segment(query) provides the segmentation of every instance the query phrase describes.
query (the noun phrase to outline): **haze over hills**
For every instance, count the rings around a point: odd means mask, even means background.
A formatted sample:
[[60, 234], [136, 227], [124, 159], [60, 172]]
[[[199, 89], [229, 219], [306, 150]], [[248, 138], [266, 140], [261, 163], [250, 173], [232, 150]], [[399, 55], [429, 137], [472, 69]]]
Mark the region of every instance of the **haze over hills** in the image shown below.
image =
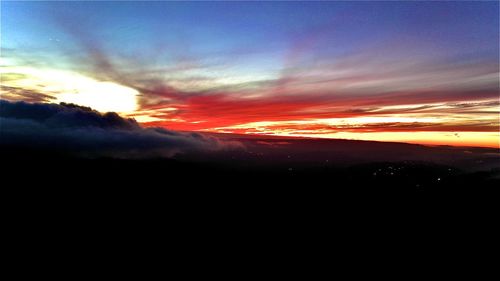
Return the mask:
[[247, 160], [265, 163], [307, 163], [311, 164], [326, 163], [333, 165], [343, 166], [347, 165], [374, 162], [414, 161], [435, 163], [445, 165], [451, 165], [470, 170], [476, 170], [500, 168], [500, 151], [496, 148], [472, 147], [434, 146], [393, 142], [367, 141], [356, 140], [303, 138], [272, 136], [219, 134], [209, 133], [208, 135], [239, 142], [245, 145], [245, 156]]

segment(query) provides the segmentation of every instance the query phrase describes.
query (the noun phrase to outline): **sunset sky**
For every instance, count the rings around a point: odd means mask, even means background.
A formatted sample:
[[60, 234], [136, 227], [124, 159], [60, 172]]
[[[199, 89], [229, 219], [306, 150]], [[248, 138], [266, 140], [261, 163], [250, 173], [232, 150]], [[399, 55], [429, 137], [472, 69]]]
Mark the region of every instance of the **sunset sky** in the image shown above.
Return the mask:
[[132, 117], [145, 126], [157, 126], [175, 130], [356, 139], [454, 145], [499, 147], [499, 2], [144, 2], [17, 2], [1, 1], [1, 98], [6, 100], [51, 103], [67, 102], [91, 107], [100, 111], [114, 111], [123, 116]]

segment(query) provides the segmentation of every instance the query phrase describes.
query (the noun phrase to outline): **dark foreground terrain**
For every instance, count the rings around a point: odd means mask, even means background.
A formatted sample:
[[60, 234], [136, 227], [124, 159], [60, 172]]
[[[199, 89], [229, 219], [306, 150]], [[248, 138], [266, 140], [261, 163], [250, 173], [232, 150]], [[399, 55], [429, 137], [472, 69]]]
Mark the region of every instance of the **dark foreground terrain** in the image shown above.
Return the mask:
[[242, 148], [220, 151], [177, 155], [172, 158], [142, 159], [92, 158], [61, 153], [8, 147], [2, 149], [3, 175], [7, 182], [20, 186], [43, 189], [60, 188], [69, 191], [76, 189], [104, 192], [129, 190], [142, 193], [163, 191], [167, 193], [202, 192], [216, 193], [222, 191], [226, 194], [233, 192], [243, 196], [247, 192], [265, 194], [287, 192], [317, 194], [332, 193], [415, 194], [496, 193], [500, 186], [499, 150], [487, 148], [432, 147], [412, 144], [337, 140], [299, 139], [268, 137], [250, 137], [234, 135], [218, 135], [219, 138], [240, 143]]
[[[409, 233], [419, 233], [427, 229], [447, 228], [451, 220], [460, 226], [466, 221], [473, 224], [484, 220], [486, 225], [496, 225], [488, 218], [497, 213], [500, 184], [498, 154], [495, 149], [475, 148], [432, 147], [405, 144], [336, 140], [292, 139], [231, 136], [219, 136], [242, 144], [241, 149], [205, 153], [179, 155], [170, 159], [139, 159], [91, 158], [52, 151], [44, 151], [4, 147], [2, 151], [2, 182], [4, 199], [9, 206], [7, 217], [14, 219], [21, 230], [28, 225], [35, 234], [41, 229], [71, 228], [75, 233], [87, 233], [83, 225], [92, 226], [88, 229], [112, 229], [119, 225], [127, 233], [136, 233], [148, 228], [148, 233], [178, 232], [194, 241], [207, 236], [206, 231], [213, 229], [230, 229], [244, 233], [253, 233], [250, 224], [263, 229], [275, 229], [285, 225], [292, 226], [301, 225], [301, 231], [316, 229], [322, 233], [331, 228], [352, 230], [359, 239], [375, 229], [399, 229], [405, 224]], [[389, 218], [390, 224], [380, 223]]]
[[[203, 154], [178, 155], [172, 159], [139, 159], [91, 158], [46, 151], [36, 151], [11, 147], [2, 150], [2, 181], [7, 220], [11, 222], [9, 231], [31, 248], [48, 247], [51, 251], [54, 244], [77, 245], [96, 254], [104, 248], [119, 254], [130, 251], [130, 243], [136, 243], [147, 249], [180, 247], [183, 254], [192, 255], [193, 251], [219, 252], [220, 243], [265, 252], [278, 246], [284, 254], [295, 250], [297, 240], [320, 250], [328, 246], [349, 248], [348, 254], [360, 255], [353, 247], [369, 251], [370, 247], [381, 247], [372, 254], [386, 253], [388, 242], [398, 246], [409, 245], [429, 256], [430, 241], [439, 244], [441, 250], [444, 241], [457, 251], [453, 238], [469, 230], [481, 236], [478, 243], [493, 232], [498, 211], [499, 180], [498, 155], [495, 149], [436, 147], [402, 144], [352, 141], [268, 138], [249, 138], [237, 136], [222, 136], [241, 143], [244, 148]], [[401, 251], [408, 251], [408, 246], [401, 246]]]

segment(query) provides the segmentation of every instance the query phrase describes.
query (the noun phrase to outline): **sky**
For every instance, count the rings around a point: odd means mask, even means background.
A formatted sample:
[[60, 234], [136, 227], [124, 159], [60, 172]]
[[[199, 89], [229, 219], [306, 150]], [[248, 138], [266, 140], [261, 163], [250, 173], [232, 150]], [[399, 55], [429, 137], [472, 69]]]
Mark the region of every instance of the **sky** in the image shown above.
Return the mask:
[[437, 2], [433, 1], [357, 2], [117, 2], [1, 1], [1, 98], [10, 101], [25, 101], [31, 103], [73, 103], [105, 112], [114, 111], [147, 127], [163, 127], [170, 130], [354, 139], [454, 145], [499, 147], [499, 2]]

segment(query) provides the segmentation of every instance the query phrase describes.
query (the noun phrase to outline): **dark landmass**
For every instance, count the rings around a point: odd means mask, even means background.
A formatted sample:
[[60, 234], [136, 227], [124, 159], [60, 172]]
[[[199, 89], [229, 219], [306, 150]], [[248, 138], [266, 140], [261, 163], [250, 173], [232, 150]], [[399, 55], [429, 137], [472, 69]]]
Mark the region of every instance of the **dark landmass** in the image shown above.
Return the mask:
[[243, 144], [240, 149], [184, 153], [168, 158], [127, 159], [103, 157], [92, 158], [24, 148], [2, 147], [2, 156], [4, 177], [16, 177], [18, 184], [25, 180], [71, 189], [73, 185], [113, 187], [133, 186], [137, 189], [161, 189], [175, 191], [194, 188], [212, 190], [221, 188], [234, 190], [265, 189], [269, 192], [273, 190], [296, 189], [308, 192], [319, 190], [332, 192], [419, 193], [464, 192], [493, 192], [500, 188], [499, 150], [491, 148], [466, 148], [439, 146], [433, 147], [413, 144], [344, 140], [316, 139], [302, 139], [256, 136], [223, 135], [224, 139]]
[[[81, 223], [100, 229], [113, 229], [116, 225], [127, 226], [133, 222], [136, 232], [146, 228], [153, 233], [163, 233], [159, 229], [184, 229], [192, 239], [210, 228], [230, 229], [235, 227], [246, 232], [248, 224], [275, 229], [284, 224], [328, 228], [340, 225], [354, 229], [363, 229], [365, 224], [374, 229], [380, 228], [397, 229], [403, 223], [409, 225], [408, 232], [418, 225], [424, 228], [445, 228], [452, 220], [456, 223], [484, 221], [497, 212], [500, 178], [498, 153], [495, 149], [481, 148], [434, 147], [408, 144], [341, 140], [327, 140], [229, 136], [224, 136], [244, 145], [238, 150], [186, 153], [169, 158], [123, 159], [106, 157], [90, 158], [63, 153], [7, 147], [1, 148], [3, 194], [12, 206], [12, 213], [25, 219], [16, 221], [22, 229], [26, 224], [42, 229], [49, 227], [56, 229], [70, 225], [74, 231], [81, 232]], [[389, 218], [390, 225], [379, 223]], [[358, 232], [356, 237], [363, 236], [365, 232]]]

